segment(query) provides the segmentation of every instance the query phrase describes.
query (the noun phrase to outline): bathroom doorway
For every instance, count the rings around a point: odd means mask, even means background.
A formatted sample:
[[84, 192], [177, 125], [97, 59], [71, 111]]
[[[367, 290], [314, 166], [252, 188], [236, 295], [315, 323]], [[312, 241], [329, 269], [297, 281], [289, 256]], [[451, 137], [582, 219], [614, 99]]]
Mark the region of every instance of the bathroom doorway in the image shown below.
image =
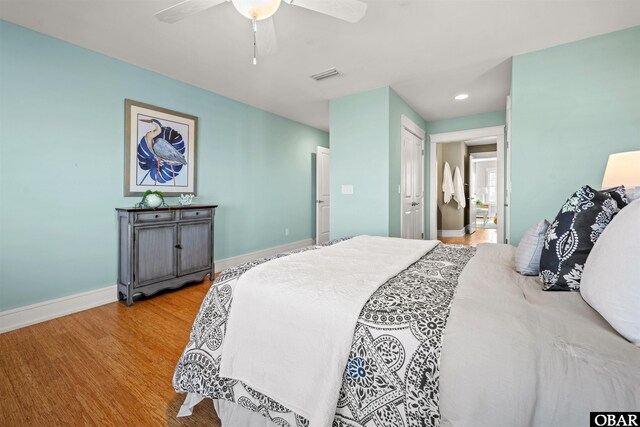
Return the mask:
[[[505, 173], [504, 126], [451, 133], [430, 135], [430, 238], [442, 240], [447, 243], [458, 243], [472, 245], [488, 242], [495, 243], [503, 243], [507, 234], [504, 217], [509, 214], [505, 201]], [[446, 180], [451, 182], [453, 196], [448, 200]]]

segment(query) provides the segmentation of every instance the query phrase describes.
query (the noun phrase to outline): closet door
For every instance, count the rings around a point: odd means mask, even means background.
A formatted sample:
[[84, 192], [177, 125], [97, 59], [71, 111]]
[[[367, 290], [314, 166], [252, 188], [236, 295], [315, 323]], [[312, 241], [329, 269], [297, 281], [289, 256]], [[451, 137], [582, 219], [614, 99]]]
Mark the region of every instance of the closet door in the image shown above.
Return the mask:
[[401, 237], [412, 239], [423, 239], [423, 228], [424, 208], [423, 204], [424, 196], [424, 159], [423, 140], [408, 130], [403, 128], [402, 130], [401, 149], [401, 162], [402, 160], [401, 173], [402, 178], [401, 187], [401, 201], [402, 205], [401, 220]]

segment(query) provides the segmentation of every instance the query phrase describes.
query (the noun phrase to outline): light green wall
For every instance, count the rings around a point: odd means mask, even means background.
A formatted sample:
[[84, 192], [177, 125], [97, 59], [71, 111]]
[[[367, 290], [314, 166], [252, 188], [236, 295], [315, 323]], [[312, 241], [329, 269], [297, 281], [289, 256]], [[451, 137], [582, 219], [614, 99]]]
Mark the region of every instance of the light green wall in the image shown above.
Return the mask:
[[433, 134], [460, 131], [486, 127], [503, 126], [506, 124], [506, 113], [504, 109], [500, 111], [492, 112], [449, 119], [433, 121], [428, 121], [426, 124], [428, 134]]
[[512, 166], [511, 243], [517, 244], [525, 230], [532, 224], [545, 218], [552, 220], [566, 198], [585, 183], [599, 189], [609, 153], [640, 149], [640, 26], [629, 29], [514, 57], [512, 75]]
[[[362, 234], [388, 236], [389, 230], [389, 87], [384, 87], [375, 90], [334, 99], [330, 101], [330, 135], [331, 157], [330, 167], [331, 193], [331, 239]], [[341, 185], [354, 185], [354, 194], [350, 195], [341, 194]]]
[[[401, 233], [401, 200], [398, 188], [401, 183], [401, 119], [402, 115], [406, 116], [422, 129], [425, 130], [426, 127], [424, 119], [409, 106], [393, 89], [389, 88], [389, 236], [394, 237], [400, 237]], [[424, 227], [428, 228], [428, 224]]]
[[[314, 195], [315, 191], [315, 146], [329, 146], [327, 133], [38, 33], [0, 20], [0, 310], [7, 309], [116, 284], [116, 206], [132, 206], [138, 198], [123, 198], [124, 128], [124, 99], [128, 98], [199, 116], [198, 161], [198, 203], [216, 203], [220, 205], [216, 215], [216, 258], [221, 259], [312, 237], [315, 233]], [[290, 235], [285, 237], [284, 228], [289, 228]]]
[[[375, 90], [334, 99], [330, 103], [331, 175], [331, 238], [360, 234], [391, 236], [400, 236], [400, 196], [397, 189], [400, 184], [400, 160], [401, 116], [405, 115], [420, 127], [425, 128], [424, 120], [398, 95], [390, 87], [386, 86]], [[354, 195], [341, 195], [342, 184], [354, 184]]]

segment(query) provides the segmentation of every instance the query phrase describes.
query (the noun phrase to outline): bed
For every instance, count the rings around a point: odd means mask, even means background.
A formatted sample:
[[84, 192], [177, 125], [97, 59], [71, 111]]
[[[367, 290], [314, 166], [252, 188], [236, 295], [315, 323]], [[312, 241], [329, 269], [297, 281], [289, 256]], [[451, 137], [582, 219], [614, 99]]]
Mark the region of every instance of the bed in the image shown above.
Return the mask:
[[[514, 246], [484, 243], [477, 248], [440, 244], [374, 291], [361, 309], [355, 325], [347, 362], [338, 381], [341, 385], [332, 421], [334, 427], [466, 426], [563, 425], [588, 425], [590, 411], [630, 411], [640, 409], [640, 350], [620, 336], [576, 293], [542, 292], [537, 278], [521, 276], [513, 268]], [[243, 381], [220, 376], [220, 366], [235, 287], [244, 273], [271, 260], [312, 251], [323, 251], [326, 246], [313, 246], [304, 249], [254, 261], [222, 272], [206, 296], [192, 328], [188, 344], [176, 367], [173, 382], [176, 391], [187, 394], [180, 415], [188, 415], [192, 407], [203, 399], [211, 398], [224, 426], [315, 426], [309, 419]], [[327, 246], [340, 245], [342, 241], [333, 241]]]

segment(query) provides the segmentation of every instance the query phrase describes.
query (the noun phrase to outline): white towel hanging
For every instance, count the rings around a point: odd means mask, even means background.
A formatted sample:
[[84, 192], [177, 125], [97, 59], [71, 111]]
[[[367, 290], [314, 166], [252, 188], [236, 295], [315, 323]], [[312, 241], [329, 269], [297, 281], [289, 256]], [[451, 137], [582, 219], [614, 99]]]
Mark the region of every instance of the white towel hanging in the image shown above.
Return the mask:
[[458, 209], [464, 208], [466, 205], [466, 200], [462, 175], [460, 171], [459, 167], [456, 167], [454, 172], [453, 183], [454, 190], [453, 195], [454, 200], [458, 203]]
[[443, 180], [442, 190], [444, 194], [443, 199], [443, 203], [445, 204], [449, 203], [452, 198], [454, 194], [454, 188], [451, 169], [447, 161], [444, 165], [443, 177], [442, 182]]

